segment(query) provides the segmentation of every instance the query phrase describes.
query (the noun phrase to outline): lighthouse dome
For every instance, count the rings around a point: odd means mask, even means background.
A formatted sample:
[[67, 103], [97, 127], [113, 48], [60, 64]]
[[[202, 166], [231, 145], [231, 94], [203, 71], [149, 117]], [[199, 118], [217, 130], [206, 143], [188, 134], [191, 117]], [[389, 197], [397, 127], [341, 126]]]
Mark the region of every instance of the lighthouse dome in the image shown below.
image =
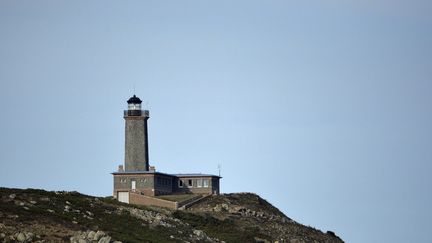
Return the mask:
[[132, 95], [134, 96], [130, 98], [127, 102], [129, 104], [140, 104], [142, 103], [141, 99], [136, 96], [137, 95]]

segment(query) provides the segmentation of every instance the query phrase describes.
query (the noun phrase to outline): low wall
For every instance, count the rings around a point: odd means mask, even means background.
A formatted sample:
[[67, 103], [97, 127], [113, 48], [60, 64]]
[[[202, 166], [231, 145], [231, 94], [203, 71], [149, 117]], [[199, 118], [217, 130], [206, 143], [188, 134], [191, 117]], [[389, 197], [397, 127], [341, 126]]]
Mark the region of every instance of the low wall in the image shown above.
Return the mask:
[[153, 197], [143, 195], [138, 193], [133, 192], [129, 192], [129, 203], [133, 204], [149, 206], [156, 206], [169, 208], [173, 209], [177, 209], [179, 207], [178, 206], [177, 202], [170, 201]]
[[178, 202], [178, 207], [181, 207], [191, 202], [203, 197], [203, 195], [196, 195], [195, 197], [185, 200], [184, 200], [180, 202]]

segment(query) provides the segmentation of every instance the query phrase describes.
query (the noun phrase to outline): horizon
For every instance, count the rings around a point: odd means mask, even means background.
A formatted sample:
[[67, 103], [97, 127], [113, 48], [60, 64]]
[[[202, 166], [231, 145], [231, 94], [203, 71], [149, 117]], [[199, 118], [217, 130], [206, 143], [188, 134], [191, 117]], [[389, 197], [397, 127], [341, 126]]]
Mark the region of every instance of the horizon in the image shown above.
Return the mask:
[[217, 3], [197, 1], [152, 1], [102, 2], [0, 1], [0, 107], [2, 111], [0, 127], [0, 152], [1, 156], [0, 187], [37, 188], [52, 191], [73, 191], [96, 196], [112, 196], [113, 185], [111, 172], [124, 162], [124, 127], [123, 110], [127, 109], [127, 101], [134, 93], [143, 100], [143, 109], [151, 110], [148, 122], [150, 165], [165, 173], [196, 173], [217, 174], [221, 164], [221, 193], [255, 192], [297, 222], [325, 231], [333, 231], [346, 242], [428, 242], [429, 219], [432, 215], [431, 177], [432, 165], [432, 95], [432, 28], [432, 3], [423, 0], [405, 1], [330, 1], [306, 2], [266, 1], [221, 1]]

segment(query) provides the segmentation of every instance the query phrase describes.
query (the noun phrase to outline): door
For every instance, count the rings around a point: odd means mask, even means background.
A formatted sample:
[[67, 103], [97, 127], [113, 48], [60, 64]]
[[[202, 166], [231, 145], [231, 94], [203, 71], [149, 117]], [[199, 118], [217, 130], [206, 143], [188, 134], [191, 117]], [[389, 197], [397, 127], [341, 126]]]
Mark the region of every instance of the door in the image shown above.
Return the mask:
[[118, 201], [126, 203], [129, 203], [129, 192], [118, 192]]
[[134, 192], [136, 189], [136, 182], [137, 181], [133, 180], [131, 182], [131, 188]]

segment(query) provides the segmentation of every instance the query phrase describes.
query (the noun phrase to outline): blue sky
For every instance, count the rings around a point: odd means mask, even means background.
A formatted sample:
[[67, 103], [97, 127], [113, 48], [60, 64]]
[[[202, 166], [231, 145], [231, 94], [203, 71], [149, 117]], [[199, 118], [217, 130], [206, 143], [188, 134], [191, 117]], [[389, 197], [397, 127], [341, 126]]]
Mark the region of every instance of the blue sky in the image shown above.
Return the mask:
[[216, 1], [4, 1], [0, 2], [0, 157], [1, 161], [0, 186], [54, 190], [76, 190], [87, 194], [104, 196], [112, 194], [112, 173], [124, 160], [124, 122], [122, 115], [127, 99], [135, 92], [150, 110], [149, 131], [151, 163], [160, 171], [171, 173], [217, 173], [217, 165], [222, 164], [221, 191], [226, 192], [256, 192], [298, 222], [321, 229], [334, 231], [347, 242], [428, 242], [429, 238], [432, 198], [431, 192], [432, 180], [432, 82], [432, 4], [428, 1]]

